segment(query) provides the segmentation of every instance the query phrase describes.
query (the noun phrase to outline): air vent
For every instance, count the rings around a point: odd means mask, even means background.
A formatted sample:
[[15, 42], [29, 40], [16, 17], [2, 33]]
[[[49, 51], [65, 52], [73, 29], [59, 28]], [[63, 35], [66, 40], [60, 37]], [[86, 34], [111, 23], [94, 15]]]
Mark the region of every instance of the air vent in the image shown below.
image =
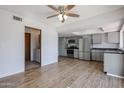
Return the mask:
[[15, 16], [13, 16], [13, 19], [19, 21], [23, 22], [22, 21], [22, 18]]

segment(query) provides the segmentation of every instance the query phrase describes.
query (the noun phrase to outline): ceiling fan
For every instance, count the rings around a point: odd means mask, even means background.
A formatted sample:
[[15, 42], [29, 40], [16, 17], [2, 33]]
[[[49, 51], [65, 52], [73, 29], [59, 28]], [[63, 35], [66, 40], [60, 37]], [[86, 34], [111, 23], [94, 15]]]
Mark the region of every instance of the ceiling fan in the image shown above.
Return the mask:
[[55, 7], [51, 5], [46, 5], [57, 13], [53, 15], [47, 17], [47, 19], [58, 16], [59, 19], [63, 24], [66, 18], [67, 20], [67, 17], [79, 17], [80, 15], [73, 13], [69, 12], [71, 9], [75, 7], [75, 5], [69, 5], [63, 6]]

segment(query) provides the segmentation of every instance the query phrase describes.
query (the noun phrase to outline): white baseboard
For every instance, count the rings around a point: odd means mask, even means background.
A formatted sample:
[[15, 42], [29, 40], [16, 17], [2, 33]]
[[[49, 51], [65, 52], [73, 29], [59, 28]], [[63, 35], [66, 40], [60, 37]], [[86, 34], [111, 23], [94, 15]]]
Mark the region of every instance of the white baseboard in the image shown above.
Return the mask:
[[124, 79], [124, 76], [120, 76], [108, 73], [107, 74], [107, 75], [119, 78]]
[[25, 72], [25, 70], [21, 70], [19, 71], [8, 73], [1, 75], [0, 74], [0, 79], [6, 77], [10, 76], [21, 73]]

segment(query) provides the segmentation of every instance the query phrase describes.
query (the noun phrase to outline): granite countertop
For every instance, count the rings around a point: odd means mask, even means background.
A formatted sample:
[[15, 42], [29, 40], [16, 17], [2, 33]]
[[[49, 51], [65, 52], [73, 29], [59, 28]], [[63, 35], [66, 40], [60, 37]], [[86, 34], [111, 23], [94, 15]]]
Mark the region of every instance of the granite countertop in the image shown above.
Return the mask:
[[117, 48], [90, 48], [93, 50], [120, 50]]
[[124, 54], [124, 51], [118, 48], [92, 48], [92, 50], [104, 50], [104, 53], [108, 53], [117, 54]]

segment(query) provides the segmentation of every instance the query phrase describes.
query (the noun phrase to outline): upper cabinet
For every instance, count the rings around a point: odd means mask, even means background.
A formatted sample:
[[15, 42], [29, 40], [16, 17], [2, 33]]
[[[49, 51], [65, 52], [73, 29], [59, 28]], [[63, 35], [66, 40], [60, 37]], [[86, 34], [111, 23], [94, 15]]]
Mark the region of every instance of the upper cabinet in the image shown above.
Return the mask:
[[119, 38], [120, 40], [119, 36], [120, 38], [120, 33], [118, 32], [112, 32], [108, 33], [108, 43], [119, 43]]
[[93, 44], [99, 44], [103, 41], [102, 40], [101, 34], [93, 34], [92, 38], [93, 40]]

